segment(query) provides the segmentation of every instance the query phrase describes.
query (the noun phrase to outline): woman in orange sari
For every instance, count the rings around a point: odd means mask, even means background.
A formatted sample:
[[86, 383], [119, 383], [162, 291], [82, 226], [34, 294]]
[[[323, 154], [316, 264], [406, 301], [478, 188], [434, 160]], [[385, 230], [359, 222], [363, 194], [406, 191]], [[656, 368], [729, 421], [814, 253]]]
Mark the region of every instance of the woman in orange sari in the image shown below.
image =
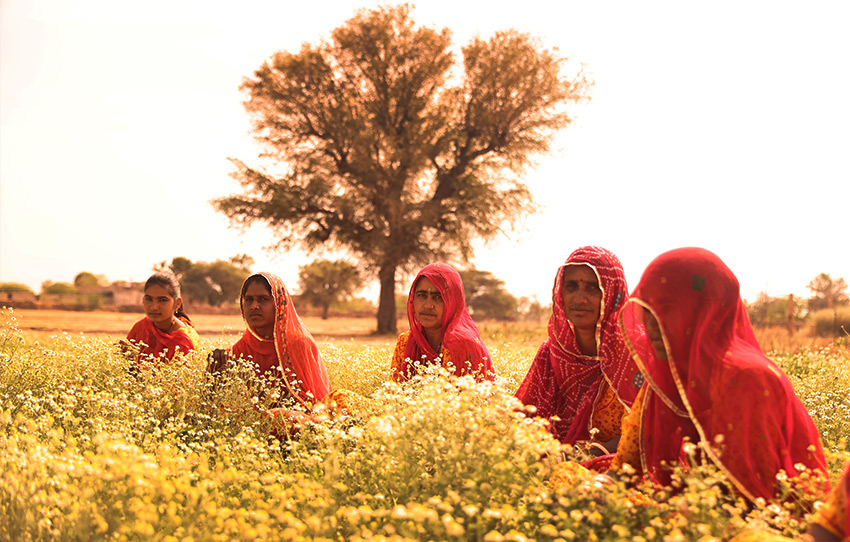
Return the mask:
[[297, 314], [288, 291], [280, 278], [270, 273], [258, 273], [247, 278], [243, 284], [240, 296], [240, 307], [247, 327], [242, 336], [232, 347], [230, 354], [222, 350], [213, 351], [213, 361], [208, 369], [211, 373], [219, 372], [231, 357], [253, 360], [258, 375], [273, 374], [281, 379], [286, 396], [308, 409], [326, 397], [331, 391], [327, 370], [321, 358], [316, 342]]
[[687, 442], [700, 445], [701, 457], [719, 466], [739, 493], [752, 502], [758, 498], [774, 501], [779, 470], [795, 476], [797, 463], [827, 473], [819, 432], [785, 374], [762, 352], [753, 333], [735, 276], [715, 254], [700, 248], [681, 248], [662, 254], [650, 263], [620, 315], [621, 328], [633, 356], [646, 379], [630, 413], [623, 419], [623, 434], [612, 469], [626, 463], [663, 485], [670, 485], [672, 467], [686, 459]]
[[[575, 250], [557, 271], [553, 289], [553, 308], [548, 327], [549, 338], [540, 347], [516, 395], [524, 404], [535, 406], [537, 416], [550, 419], [550, 430], [557, 439], [570, 444], [592, 440], [591, 453], [596, 456], [613, 453], [616, 449], [623, 414], [631, 407], [643, 380], [624, 342], [618, 326], [617, 316], [629, 294], [622, 265], [616, 256], [605, 248], [586, 246]], [[591, 428], [598, 431], [592, 439]]]
[[472, 375], [477, 379], [493, 380], [495, 376], [489, 351], [481, 338], [480, 333], [468, 312], [461, 277], [455, 269], [443, 262], [426, 265], [415, 277], [409, 293], [407, 310], [410, 329], [400, 334], [393, 355], [391, 369], [393, 381], [403, 382], [412, 377], [421, 366], [439, 365], [457, 376]]
[[137, 366], [144, 360], [157, 361], [169, 360], [177, 353], [187, 354], [198, 347], [200, 340], [189, 318], [183, 310], [183, 303], [179, 281], [171, 272], [157, 272], [146, 281], [142, 303], [146, 316], [134, 325], [125, 340], [119, 341], [119, 346], [123, 352], [135, 355]]
[[815, 513], [811, 519], [807, 534], [812, 537], [813, 542], [831, 542], [850, 541], [850, 463], [848, 463], [839, 482], [830, 493], [823, 505]]

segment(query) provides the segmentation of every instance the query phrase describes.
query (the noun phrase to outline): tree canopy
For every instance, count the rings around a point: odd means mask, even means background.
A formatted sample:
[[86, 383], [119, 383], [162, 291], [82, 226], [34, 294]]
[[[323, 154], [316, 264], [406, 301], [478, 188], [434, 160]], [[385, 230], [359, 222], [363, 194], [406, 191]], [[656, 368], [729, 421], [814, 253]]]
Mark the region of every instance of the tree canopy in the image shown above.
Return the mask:
[[327, 319], [330, 306], [335, 303], [348, 299], [361, 285], [360, 273], [354, 265], [343, 260], [318, 260], [299, 268], [299, 281], [302, 292], [301, 296], [305, 301], [322, 309], [322, 318]]
[[213, 306], [218, 306], [238, 300], [242, 283], [250, 274], [249, 268], [253, 263], [253, 259], [244, 255], [239, 255], [227, 261], [219, 260], [210, 263], [206, 262], [194, 262], [184, 257], [175, 257], [170, 264], [162, 262], [153, 268], [157, 270], [167, 269], [173, 272], [179, 280], [184, 298]]
[[279, 250], [292, 247], [344, 249], [360, 260], [362, 268], [380, 279], [378, 332], [396, 332], [394, 297], [397, 276], [436, 260], [469, 260], [474, 238], [490, 239], [518, 217], [534, 208], [529, 191], [519, 178], [536, 155], [548, 151], [553, 134], [570, 123], [567, 104], [585, 98], [588, 84], [581, 72], [567, 78], [564, 59], [528, 35], [512, 30], [499, 31], [486, 40], [477, 37], [462, 48], [462, 62], [456, 59], [449, 30], [416, 26], [409, 5], [361, 11], [331, 33], [329, 40], [303, 45], [299, 52], [277, 52], [242, 84], [256, 137], [264, 146], [268, 169], [232, 158], [243, 193], [217, 199], [212, 204], [235, 224], [245, 226], [261, 221], [276, 232]]
[[850, 298], [846, 292], [848, 286], [844, 279], [840, 278], [833, 280], [829, 274], [821, 273], [809, 283], [808, 288], [813, 294], [813, 297], [808, 300], [808, 307], [810, 311], [815, 311], [826, 308], [833, 308], [850, 303]]
[[473, 269], [460, 272], [464, 287], [466, 302], [472, 316], [476, 318], [487, 318], [503, 320], [514, 319], [518, 316], [517, 312], [518, 302], [504, 287], [503, 281], [493, 276], [491, 272]]

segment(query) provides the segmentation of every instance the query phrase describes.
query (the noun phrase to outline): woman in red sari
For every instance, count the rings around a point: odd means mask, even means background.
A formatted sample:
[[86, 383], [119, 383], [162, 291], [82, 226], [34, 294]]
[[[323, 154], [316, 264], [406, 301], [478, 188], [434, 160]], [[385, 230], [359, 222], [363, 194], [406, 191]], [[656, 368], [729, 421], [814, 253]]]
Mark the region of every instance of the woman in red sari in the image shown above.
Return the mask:
[[134, 324], [126, 339], [118, 342], [122, 352], [134, 354], [138, 365], [144, 360], [158, 361], [169, 360], [177, 353], [187, 354], [198, 347], [200, 340], [189, 318], [183, 310], [183, 303], [179, 281], [171, 272], [157, 272], [146, 281], [142, 303], [146, 317]]
[[623, 435], [612, 468], [627, 463], [665, 486], [671, 483], [671, 468], [685, 458], [686, 443], [701, 444], [701, 455], [719, 467], [744, 498], [773, 500], [777, 489], [777, 473], [781, 470], [794, 476], [796, 463], [827, 473], [820, 437], [814, 423], [783, 372], [763, 354], [755, 338], [739, 290], [737, 278], [715, 254], [701, 248], [683, 248], [664, 253], [651, 262], [621, 314], [621, 328], [633, 356], [646, 379], [632, 410], [623, 420]]
[[[324, 399], [331, 391], [327, 370], [321, 358], [316, 342], [299, 317], [292, 303], [291, 296], [280, 278], [270, 273], [258, 273], [249, 277], [243, 284], [240, 296], [240, 305], [247, 327], [240, 340], [235, 343], [231, 349], [232, 357], [249, 359], [253, 361], [258, 375], [272, 373], [280, 378], [285, 390], [285, 395], [307, 409]], [[224, 350], [216, 350], [213, 354], [213, 362], [207, 370], [214, 372], [220, 371], [230, 356]]]
[[395, 381], [404, 382], [414, 375], [420, 366], [439, 364], [457, 376], [471, 374], [477, 379], [493, 380], [495, 376], [489, 351], [481, 338], [480, 333], [468, 312], [461, 277], [455, 269], [443, 262], [426, 265], [417, 275], [410, 289], [407, 307], [410, 330], [399, 334], [391, 365], [392, 377]]
[[644, 380], [630, 355], [619, 330], [617, 316], [629, 294], [622, 265], [614, 254], [600, 247], [586, 246], [575, 250], [557, 271], [553, 289], [553, 308], [548, 327], [549, 338], [541, 345], [524, 380], [515, 394], [524, 404], [536, 406], [536, 415], [550, 419], [550, 429], [554, 436], [563, 442], [573, 444], [579, 441], [591, 441], [591, 428], [599, 430], [593, 439], [599, 446], [590, 448], [604, 454], [611, 453], [616, 449], [622, 416], [632, 404]]

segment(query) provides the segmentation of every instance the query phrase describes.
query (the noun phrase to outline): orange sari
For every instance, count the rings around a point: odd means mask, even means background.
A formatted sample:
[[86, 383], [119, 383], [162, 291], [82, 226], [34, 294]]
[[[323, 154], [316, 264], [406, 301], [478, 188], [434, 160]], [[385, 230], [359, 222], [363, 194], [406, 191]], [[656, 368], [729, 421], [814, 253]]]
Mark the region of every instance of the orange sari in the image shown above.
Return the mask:
[[[261, 339], [249, 326], [239, 341], [232, 346], [234, 356], [252, 359], [257, 365], [258, 373], [274, 370], [280, 371], [284, 376], [282, 380], [289, 395], [304, 406], [309, 406], [323, 400], [331, 391], [327, 370], [319, 352], [316, 342], [299, 317], [292, 303], [291, 296], [280, 278], [270, 273], [259, 273], [269, 282], [275, 306], [275, 321], [273, 338], [269, 340]], [[243, 284], [240, 302], [244, 295], [245, 285], [251, 276]]]
[[188, 324], [172, 332], [165, 332], [156, 327], [154, 323], [146, 316], [133, 325], [126, 339], [141, 349], [137, 361], [140, 362], [144, 359], [156, 361], [164, 361], [171, 360], [175, 354], [180, 353], [186, 354], [197, 349], [200, 339], [194, 328]]
[[[754, 336], [735, 276], [715, 254], [700, 248], [682, 248], [663, 254], [650, 263], [620, 316], [621, 328], [632, 355], [646, 378], [645, 396], [623, 425], [639, 425], [640, 464], [632, 465], [666, 486], [672, 481], [670, 467], [682, 460], [684, 442], [703, 443], [703, 454], [723, 471], [741, 494], [752, 501], [760, 497], [769, 501], [774, 499], [777, 488], [776, 474], [782, 469], [791, 476], [796, 474], [795, 464], [828, 472], [818, 432], [804, 405], [796, 395], [787, 376], [762, 352]], [[646, 331], [645, 316], [648, 312], [655, 316], [661, 337], [653, 343]], [[620, 444], [626, 446], [631, 439], [624, 434]], [[640, 410], [639, 422], [630, 419]], [[659, 355], [658, 351], [666, 353], [666, 360]]]

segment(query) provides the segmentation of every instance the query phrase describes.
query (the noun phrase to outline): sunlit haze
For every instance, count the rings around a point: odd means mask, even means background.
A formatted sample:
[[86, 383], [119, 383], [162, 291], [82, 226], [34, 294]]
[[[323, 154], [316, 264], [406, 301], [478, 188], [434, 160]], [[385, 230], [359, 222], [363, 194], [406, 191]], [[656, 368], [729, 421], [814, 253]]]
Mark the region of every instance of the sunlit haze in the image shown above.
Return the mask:
[[[584, 68], [594, 82], [590, 101], [575, 108], [575, 119], [525, 177], [540, 210], [476, 253], [475, 267], [495, 273], [515, 296], [534, 296], [548, 304], [555, 270], [578, 245], [595, 244], [610, 249], [621, 258], [632, 289], [646, 265], [661, 252], [681, 246], [702, 246], [717, 253], [739, 277], [743, 297], [753, 300], [757, 294], [810, 296], [805, 285], [821, 271], [850, 280], [850, 98], [850, 2], [463, 2], [439, 0], [417, 3], [413, 15], [418, 24], [450, 27], [457, 44], [510, 27], [534, 34]], [[145, 280], [155, 263], [178, 256], [207, 262], [246, 253], [255, 259], [254, 271], [275, 271], [296, 292], [298, 267], [322, 256], [296, 252], [272, 254], [262, 248], [275, 242], [264, 227], [235, 231], [209, 201], [239, 191], [228, 156], [252, 163], [260, 151], [251, 136], [238, 85], [274, 53], [325, 38], [360, 7], [375, 7], [376, 2], [150, 2], [1, 0], [0, 21], [0, 282], [21, 282], [40, 292], [42, 280], [71, 282], [81, 270], [104, 275], [110, 280]], [[367, 290], [377, 303], [375, 284]]]

